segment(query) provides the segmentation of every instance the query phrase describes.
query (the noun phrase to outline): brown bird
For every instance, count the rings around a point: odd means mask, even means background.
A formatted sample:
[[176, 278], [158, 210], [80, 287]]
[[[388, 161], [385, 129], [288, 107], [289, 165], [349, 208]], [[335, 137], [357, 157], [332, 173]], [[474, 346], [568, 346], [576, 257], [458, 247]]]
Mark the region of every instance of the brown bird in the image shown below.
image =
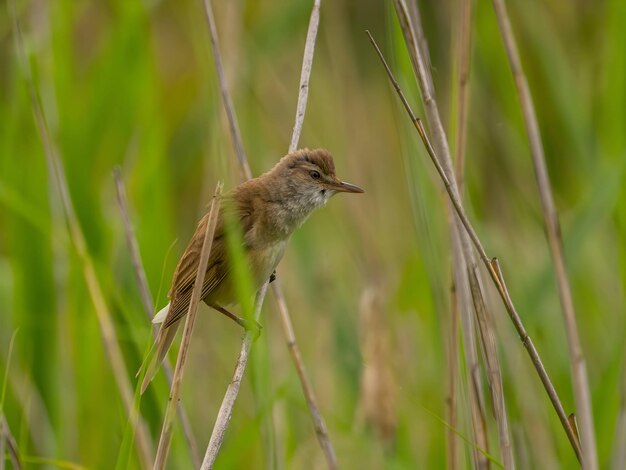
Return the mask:
[[[336, 177], [333, 158], [326, 149], [301, 149], [284, 156], [271, 170], [256, 178], [251, 179], [239, 185], [224, 197], [219, 213], [211, 251], [202, 288], [201, 297], [207, 305], [232, 319], [247, 329], [255, 327], [224, 308], [237, 301], [236, 292], [232, 276], [226, 237], [226, 220], [238, 221], [242, 236], [244, 250], [255, 289], [259, 288], [271, 276], [282, 257], [291, 234], [299, 227], [315, 209], [324, 205], [336, 192], [363, 193], [363, 189], [349, 183], [343, 182]], [[156, 373], [172, 343], [180, 321], [187, 313], [195, 280], [208, 218], [208, 213], [201, 220], [175, 271], [169, 295], [170, 303], [155, 315], [152, 323], [162, 323], [158, 336], [156, 353], [149, 365], [141, 387], [142, 394]]]

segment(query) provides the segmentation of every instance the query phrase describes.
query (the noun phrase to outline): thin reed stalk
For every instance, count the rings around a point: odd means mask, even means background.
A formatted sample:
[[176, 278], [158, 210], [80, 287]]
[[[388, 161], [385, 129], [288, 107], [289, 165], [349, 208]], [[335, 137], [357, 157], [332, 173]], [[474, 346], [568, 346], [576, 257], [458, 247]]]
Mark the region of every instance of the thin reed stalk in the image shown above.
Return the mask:
[[0, 414], [0, 470], [5, 470], [5, 444], [7, 440], [5, 436], [4, 425], [4, 416]]
[[458, 91], [457, 110], [456, 131], [454, 153], [455, 175], [461, 199], [463, 199], [465, 174], [465, 161], [466, 151], [467, 129], [469, 105], [469, 89], [470, 67], [472, 44], [472, 34], [471, 25], [473, 0], [462, 0], [460, 26], [460, 32], [457, 43], [458, 57]]
[[416, 117], [398, 83], [385, 60], [383, 55], [373, 38], [368, 32], [370, 39], [376, 50], [399, 97], [418, 132], [430, 158], [444, 184], [447, 193], [462, 224], [479, 254], [489, 273], [502, 299], [508, 314], [516, 329], [522, 343], [526, 349], [547, 393], [578, 459], [581, 460], [581, 451], [579, 443], [565, 413], [564, 409], [556, 391], [547, 373], [539, 355], [530, 337], [526, 331], [522, 321], [512, 301], [501, 270], [497, 258], [489, 258], [466, 214], [454, 188], [437, 156], [420, 119]]
[[[298, 346], [286, 302], [277, 278], [273, 284], [273, 291], [279, 306], [280, 317], [290, 353], [298, 374], [305, 397], [315, 428], [317, 437], [325, 456], [328, 468], [335, 469], [337, 465], [336, 456], [324, 421], [319, 409], [313, 389], [308, 379]], [[210, 0], [204, 0], [204, 6], [210, 33], [214, 59], [220, 88], [226, 113], [228, 117], [231, 135], [239, 163], [247, 180], [253, 177], [248, 163], [238, 125], [235, 111], [227, 86], [218, 43], [216, 26]], [[297, 148], [304, 118], [309, 86], [308, 87], [320, 14], [320, 0], [315, 0], [310, 17], [304, 53], [295, 123], [290, 144], [289, 152]], [[245, 337], [240, 360], [245, 347]], [[228, 413], [223, 414], [230, 419]], [[236, 398], [237, 388], [234, 393]], [[235, 372], [239, 371], [239, 365]]]
[[[126, 241], [131, 255], [133, 269], [140, 293], [146, 317], [153, 328], [155, 342], [157, 337], [159, 326], [151, 323], [154, 312], [154, 305], [147, 280], [138, 244], [130, 218], [125, 188], [121, 173], [120, 167], [115, 167], [113, 173], [116, 189], [118, 203], [124, 227]], [[201, 463], [199, 457], [197, 443], [194, 436], [189, 419], [182, 402], [180, 400], [177, 404], [178, 414], [185, 439], [189, 450], [190, 456], [195, 468], [199, 468]], [[163, 363], [163, 367], [166, 377], [168, 385], [171, 389], [173, 381], [173, 369], [166, 357]]]
[[626, 442], [626, 375], [622, 368], [622, 374], [620, 382], [620, 400], [619, 411], [617, 417], [616, 427], [611, 460], [611, 470], [621, 470], [626, 468], [626, 447], [623, 442]]
[[104, 348], [111, 365], [111, 369], [127, 413], [136, 435], [135, 441], [139, 458], [143, 468], [152, 467], [151, 452], [151, 443], [146, 425], [133, 403], [133, 392], [111, 316], [97, 276], [93, 261], [90, 256], [82, 229], [76, 215], [70, 195], [62, 162], [49, 131], [47, 123], [26, 55], [20, 26], [13, 1], [9, 3], [16, 39], [18, 56], [27, 86], [37, 126], [43, 145], [50, 177], [59, 194], [70, 237], [82, 265], [83, 273], [96, 313]]
[[475, 469], [484, 469], [489, 467], [490, 463], [486, 455], [488, 451], [488, 438], [486, 424], [483, 387], [480, 375], [480, 367], [476, 343], [474, 319], [471, 313], [472, 304], [466, 265], [461, 244], [461, 240], [456, 225], [452, 225], [451, 230], [454, 234], [452, 238], [452, 250], [455, 268], [454, 273], [454, 278], [457, 291], [457, 306], [460, 317], [460, 325], [462, 330], [468, 388], [471, 424], [471, 430], [476, 447], [471, 450]]
[[195, 322], [198, 306], [200, 300], [210, 254], [218, 218], [222, 188], [222, 183], [218, 182], [211, 202], [205, 234], [189, 306], [186, 316], [182, 340], [174, 372], [169, 399], [165, 414], [156, 457], [154, 468], [160, 470], [165, 468], [172, 434], [172, 423], [176, 404], [179, 400], [181, 383], [183, 377], [186, 360]]
[[[410, 15], [403, 0], [393, 0], [423, 100], [427, 118], [433, 133], [438, 154], [443, 156], [442, 166], [452, 183], [452, 188], [457, 197], [461, 197], [455, 178], [450, 151], [436, 101], [434, 85], [428, 64], [428, 51], [418, 8], [414, 4], [414, 15]], [[471, 350], [469, 345], [476, 344], [473, 318], [466, 318], [462, 323], [464, 339], [469, 344], [466, 350], [471, 355], [465, 357], [468, 363], [468, 371], [471, 375], [470, 388], [474, 390], [474, 394], [470, 393], [471, 416], [476, 443], [488, 451], [486, 423], [484, 413], [484, 401], [476, 352]], [[475, 259], [468, 238], [450, 206], [450, 225], [453, 247], [454, 269], [458, 271], [456, 275], [457, 281], [469, 287], [472, 283], [468, 277], [472, 272], [471, 267], [475, 265]], [[510, 441], [506, 419], [506, 414], [495, 416], [501, 436], [506, 435], [504, 441], [500, 440], [500, 449], [505, 463], [511, 463], [507, 468], [512, 468], [513, 459], [510, 447], [505, 444]], [[470, 301], [461, 305], [460, 314], [472, 317], [472, 295], [467, 295], [462, 298]], [[488, 468], [491, 462], [474, 449], [474, 460], [479, 468]], [[504, 396], [492, 396], [493, 399], [504, 404]], [[479, 329], [483, 323], [477, 322]], [[488, 353], [494, 352], [483, 348]]]
[[16, 440], [12, 434], [5, 416], [2, 414], [0, 417], [0, 470], [4, 470], [5, 460], [5, 451], [8, 455], [14, 470], [22, 470], [22, 465]]
[[217, 31], [212, 5], [210, 0], [203, 0], [205, 14], [209, 28], [210, 38], [216, 72], [218, 77], [218, 82], [228, 122], [232, 142], [244, 179], [251, 179], [253, 176], [246, 156], [242, 138], [233, 102], [229, 92], [223, 66], [218, 40]]
[[[469, 68], [471, 53], [471, 32], [472, 0], [462, 0], [461, 13], [459, 17], [460, 27], [457, 42], [458, 63], [457, 118], [455, 148], [455, 174], [461, 200], [464, 193], [465, 164], [464, 166], [469, 96]], [[459, 451], [458, 446], [459, 440], [451, 428], [457, 428], [458, 410], [457, 396], [459, 373], [458, 361], [459, 329], [459, 316], [461, 308], [458, 288], [454, 285], [452, 292], [452, 298], [449, 337], [448, 362], [448, 386], [447, 417], [451, 427], [447, 434], [447, 462], [449, 470], [455, 470], [459, 468]], [[413, 5], [416, 12], [414, 23], [418, 21], [417, 5]]]
[[455, 281], [451, 288], [451, 297], [449, 329], [447, 366], [448, 368], [448, 385], [446, 401], [446, 420], [450, 425], [447, 432], [446, 450], [447, 458], [447, 468], [450, 470], [457, 470], [459, 467], [459, 449], [457, 436], [452, 429], [459, 429], [458, 422], [458, 402], [457, 398], [459, 385], [459, 309], [458, 288]]
[[497, 351], [497, 343], [493, 325], [484, 299], [483, 290], [480, 282], [478, 266], [475, 262], [468, 268], [469, 272], [470, 288], [482, 344], [484, 349], [484, 354], [494, 413], [498, 429], [500, 447], [503, 464], [506, 469], [514, 469], [515, 465], [505, 404], [501, 369]]
[[598, 460], [590, 392], [586, 365], [578, 330], [573, 300], [564, 257], [560, 225], [549, 178], [539, 126], [533, 102], [504, 0], [493, 0], [494, 9], [509, 62], [514, 79], [526, 129], [541, 202], [548, 243], [554, 265], [556, 278], [568, 342], [574, 394], [583, 456], [583, 468], [587, 470], [597, 470]]

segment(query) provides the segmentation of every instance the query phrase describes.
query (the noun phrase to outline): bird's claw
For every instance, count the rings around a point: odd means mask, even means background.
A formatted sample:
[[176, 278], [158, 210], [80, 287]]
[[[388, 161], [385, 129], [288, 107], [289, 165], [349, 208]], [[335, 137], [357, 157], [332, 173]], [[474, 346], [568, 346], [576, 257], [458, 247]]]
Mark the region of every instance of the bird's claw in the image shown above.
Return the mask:
[[270, 276], [269, 281], [269, 283], [271, 283], [275, 281], [276, 279], [276, 271], [274, 270]]

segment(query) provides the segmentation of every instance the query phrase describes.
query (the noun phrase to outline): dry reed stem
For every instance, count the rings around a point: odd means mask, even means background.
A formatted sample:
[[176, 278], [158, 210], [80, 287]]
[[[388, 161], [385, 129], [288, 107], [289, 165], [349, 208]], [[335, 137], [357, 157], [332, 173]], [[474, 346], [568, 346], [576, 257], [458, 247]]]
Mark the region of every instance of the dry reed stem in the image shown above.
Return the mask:
[[[273, 290], [278, 306], [289, 350], [298, 374], [314, 425], [318, 440], [326, 458], [328, 468], [333, 469], [337, 468], [337, 459], [329, 437], [325, 422], [320, 412], [313, 388], [308, 378], [297, 342], [283, 292], [277, 279], [273, 284]], [[309, 86], [309, 80], [312, 67], [316, 37], [319, 25], [320, 11], [320, 0], [315, 0], [310, 17], [304, 51], [295, 121], [290, 146], [287, 151], [291, 152], [297, 149], [305, 115]]]
[[415, 116], [408, 102], [376, 43], [368, 32], [369, 37], [377, 52], [398, 95], [418, 132], [423, 143], [443, 183], [456, 212], [486, 267], [493, 281], [523, 344], [527, 351], [540, 378], [570, 442], [580, 461], [581, 453], [579, 443], [574, 434], [557, 393], [544, 367], [540, 357], [515, 308], [504, 280], [497, 258], [489, 258], [486, 253], [477, 235], [465, 213], [461, 203], [454, 191], [450, 182], [436, 154], [420, 119]]
[[622, 369], [622, 373], [620, 389], [620, 401], [619, 412], [617, 418], [614, 442], [611, 461], [611, 468], [614, 470], [621, 470], [626, 468], [626, 447], [623, 442], [626, 442], [626, 375]]
[[[457, 43], [458, 57], [458, 87], [457, 120], [455, 146], [455, 174], [461, 200], [463, 199], [465, 171], [465, 153], [467, 122], [469, 103], [469, 69], [471, 54], [471, 34], [472, 0], [462, 0], [459, 34]], [[457, 428], [457, 411], [458, 369], [459, 315], [460, 307], [458, 303], [460, 299], [458, 289], [453, 286], [449, 337], [448, 366], [448, 381], [447, 418], [452, 428]], [[458, 438], [450, 428], [447, 435], [447, 455], [448, 469], [455, 470], [459, 468], [459, 459]], [[414, 9], [419, 13], [415, 4]], [[414, 22], [418, 21], [416, 16]]]
[[[273, 291], [279, 306], [279, 311], [289, 350], [298, 374], [308, 407], [314, 423], [317, 438], [324, 453], [328, 467], [332, 469], [337, 468], [336, 456], [322, 416], [319, 410], [313, 389], [307, 377], [306, 372], [297, 343], [284, 295], [277, 279], [273, 284]], [[224, 106], [229, 119], [232, 140], [237, 154], [238, 160], [247, 179], [253, 178], [245, 153], [242, 140], [238, 128], [235, 110], [229, 95], [218, 44], [216, 27], [210, 0], [204, 0], [205, 11], [209, 26], [214, 59], [223, 99]], [[309, 80], [313, 57], [315, 43], [319, 22], [320, 0], [315, 0], [310, 17], [305, 46], [299, 91], [296, 118], [290, 145], [290, 151], [297, 147], [305, 114]], [[245, 345], [245, 340], [242, 349], [242, 355]]]
[[[127, 245], [130, 252], [132, 264], [144, 309], [148, 319], [152, 323], [152, 316], [154, 312], [154, 306], [143, 264], [142, 262], [139, 248], [129, 214], [125, 187], [122, 178], [120, 166], [116, 166], [113, 171], [113, 175], [116, 188], [116, 192], [118, 204], [122, 218]], [[154, 330], [159, 330], [155, 324]]]
[[215, 62], [215, 66], [218, 77], [218, 81], [223, 102], [228, 121], [232, 141], [240, 167], [243, 172], [245, 179], [250, 179], [253, 177], [245, 152], [242, 138], [232, 100], [227, 86], [227, 82], [224, 71], [218, 42], [217, 29], [215, 23], [214, 15], [210, 0], [203, 0], [205, 13], [209, 27], [210, 39], [213, 52], [213, 58]]
[[[405, 3], [401, 0], [394, 0], [394, 4], [421, 93], [428, 121], [433, 132], [434, 139], [438, 154], [443, 156], [442, 165], [451, 183], [456, 196], [460, 197], [454, 176], [452, 162], [449, 149], [435, 97], [434, 85], [430, 71], [428, 67], [428, 56], [426, 42], [419, 14], [419, 9], [415, 6], [412, 21]], [[471, 326], [474, 322], [470, 319], [462, 320], [463, 334], [469, 344], [466, 350], [469, 354], [465, 356], [468, 363], [468, 372], [472, 374], [471, 385], [475, 391], [475, 395], [470, 394], [472, 424], [475, 435], [475, 442], [481, 447], [488, 451], [488, 438], [484, 413], [484, 401], [477, 357], [474, 345], [476, 342], [474, 338], [475, 332]], [[463, 279], [463, 283], [469, 285], [467, 266], [475, 263], [473, 254], [467, 236], [461, 228], [458, 220], [450, 208], [450, 221], [453, 250], [454, 269], [458, 271], [457, 280]], [[475, 462], [479, 468], [489, 467], [490, 461], [474, 449], [473, 453]], [[459, 310], [462, 315], [471, 316], [472, 307], [471, 296], [467, 296], [469, 301]]]
[[320, 0], [314, 0], [314, 2], [309, 21], [302, 64], [296, 115], [293, 131], [289, 148], [289, 152], [295, 151], [298, 145], [307, 105], [309, 85], [309, 81], [312, 67], [314, 52], [320, 17]]
[[[502, 382], [502, 375], [493, 323], [485, 302], [480, 273], [473, 253], [466, 234], [462, 238], [463, 243], [467, 245], [464, 250], [469, 256], [467, 263], [470, 291], [483, 349], [495, 420], [497, 425], [500, 449], [503, 464], [506, 469], [515, 469], [515, 464]], [[458, 113], [455, 151], [454, 172], [458, 187], [460, 201], [463, 201], [465, 169], [465, 152], [469, 103], [469, 72], [471, 49], [471, 32], [472, 0], [463, 0], [459, 47], [459, 68]]]
[[[481, 469], [488, 468], [490, 463], [484, 452], [480, 452], [479, 448], [488, 453], [488, 440], [484, 407], [484, 397], [480, 375], [480, 367], [476, 344], [474, 319], [471, 313], [472, 304], [465, 259], [463, 253], [460, 236], [456, 225], [452, 225], [451, 230], [456, 233], [452, 238], [453, 257], [455, 261], [454, 280], [457, 291], [458, 310], [460, 314], [461, 326], [463, 333], [463, 339], [468, 387], [468, 395], [470, 407], [471, 428], [476, 446], [472, 451], [474, 468]], [[458, 437], [455, 432], [454, 437]]]
[[5, 470], [5, 443], [7, 440], [4, 429], [4, 416], [0, 414], [0, 470]]
[[16, 441], [9, 427], [6, 418], [3, 413], [0, 417], [0, 469], [4, 470], [5, 460], [5, 447], [11, 461], [12, 467], [15, 470], [21, 470], [22, 466], [18, 448]]
[[[125, 188], [121, 173], [121, 169], [117, 165], [113, 172], [116, 189], [118, 203], [124, 227], [126, 240], [131, 257], [134, 272], [141, 296], [146, 316], [151, 325], [154, 312], [154, 306], [141, 257], [138, 244], [130, 218]], [[183, 433], [189, 449], [191, 459], [195, 468], [199, 468], [201, 462], [199, 458], [197, 443], [193, 434], [188, 416], [182, 403], [180, 400], [177, 404], [178, 413]], [[167, 358], [163, 362], [163, 369], [165, 373], [168, 385], [171, 389], [173, 377], [173, 372], [172, 367]], [[158, 333], [159, 325], [153, 324], [153, 330], [155, 341]]]
[[43, 109], [32, 77], [32, 73], [26, 57], [20, 25], [18, 21], [13, 2], [9, 2], [15, 31], [18, 54], [31, 100], [37, 126], [42, 140], [49, 173], [60, 197], [71, 240], [81, 261], [83, 272], [90, 295], [95, 308], [104, 347], [111, 364], [111, 368], [125, 407], [137, 437], [135, 441], [140, 460], [144, 469], [152, 467], [151, 454], [151, 445], [147, 428], [140, 415], [133, 405], [133, 392], [127, 372], [110, 313], [105, 301], [103, 293], [92, 261], [88, 252], [87, 244], [71, 200], [62, 163], [49, 132]]
[[548, 243], [553, 261], [568, 342], [573, 381], [573, 386], [583, 454], [582, 467], [587, 470], [594, 470], [598, 468], [598, 461], [589, 384], [584, 356], [576, 322], [576, 316], [563, 251], [563, 245], [557, 211], [555, 205], [545, 159], [545, 155], [536, 114], [527, 80], [523, 68], [507, 10], [504, 0], [493, 0], [494, 8], [519, 98], [530, 147], [541, 202]]
[[459, 358], [459, 310], [458, 289], [454, 281], [451, 288], [451, 313], [450, 318], [448, 348], [448, 387], [446, 401], [446, 420], [450, 425], [447, 434], [446, 450], [447, 456], [447, 468], [450, 470], [457, 470], [459, 467], [459, 449], [457, 437], [453, 430], [459, 427], [457, 422], [458, 410], [458, 403], [457, 396], [458, 390]]
[[199, 302], [201, 299], [203, 282], [206, 272], [218, 218], [222, 188], [222, 183], [218, 181], [211, 203], [200, 258], [185, 322], [181, 344], [174, 372], [169, 399], [165, 414], [157, 451], [154, 468], [160, 470], [165, 468], [172, 434], [172, 424], [175, 405], [179, 402], [180, 390], [186, 360], [195, 322]]
[[485, 360], [494, 413], [498, 429], [500, 447], [503, 464], [506, 469], [515, 469], [515, 464], [512, 448], [503, 390], [501, 369], [497, 351], [497, 343], [493, 325], [484, 298], [482, 287], [480, 281], [477, 263], [473, 263], [468, 268], [469, 272], [470, 288], [484, 351]]
[[[208, 446], [201, 466], [201, 470], [211, 470], [213, 466], [232, 416], [235, 401], [236, 401], [249, 356], [253, 338], [253, 332], [246, 332], [243, 339], [241, 349], [231, 381], [228, 386], [218, 413]], [[262, 285], [256, 296], [254, 318], [258, 322], [269, 282], [269, 280]]]
[[472, 4], [473, 0], [462, 0], [461, 13], [461, 21], [458, 45], [458, 71], [459, 79], [456, 134], [455, 143], [455, 160], [454, 158], [456, 179], [462, 201], [464, 189], [466, 144], [469, 101], [469, 83], [471, 52], [471, 42], [472, 34], [471, 30]]
[[324, 419], [319, 410], [319, 408], [313, 388], [308, 378], [302, 357], [296, 341], [295, 335], [288, 311], [286, 301], [277, 279], [274, 282], [274, 295], [275, 295], [287, 339], [287, 345], [296, 368], [310, 413], [313, 420], [317, 438], [326, 458], [327, 468], [334, 469], [338, 468], [336, 456], [332, 443], [330, 440]]

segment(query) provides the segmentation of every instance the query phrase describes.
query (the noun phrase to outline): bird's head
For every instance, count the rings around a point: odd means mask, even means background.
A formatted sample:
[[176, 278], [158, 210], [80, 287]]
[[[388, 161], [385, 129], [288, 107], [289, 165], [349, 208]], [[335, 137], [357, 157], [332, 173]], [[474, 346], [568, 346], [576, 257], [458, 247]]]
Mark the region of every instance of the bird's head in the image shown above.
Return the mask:
[[312, 205], [318, 207], [325, 204], [331, 196], [339, 192], [356, 193], [364, 193], [363, 189], [355, 185], [342, 181], [336, 176], [334, 162], [330, 153], [324, 149], [305, 149], [293, 151], [281, 159], [276, 168], [281, 178], [285, 180], [291, 191], [297, 199], [304, 199]]

